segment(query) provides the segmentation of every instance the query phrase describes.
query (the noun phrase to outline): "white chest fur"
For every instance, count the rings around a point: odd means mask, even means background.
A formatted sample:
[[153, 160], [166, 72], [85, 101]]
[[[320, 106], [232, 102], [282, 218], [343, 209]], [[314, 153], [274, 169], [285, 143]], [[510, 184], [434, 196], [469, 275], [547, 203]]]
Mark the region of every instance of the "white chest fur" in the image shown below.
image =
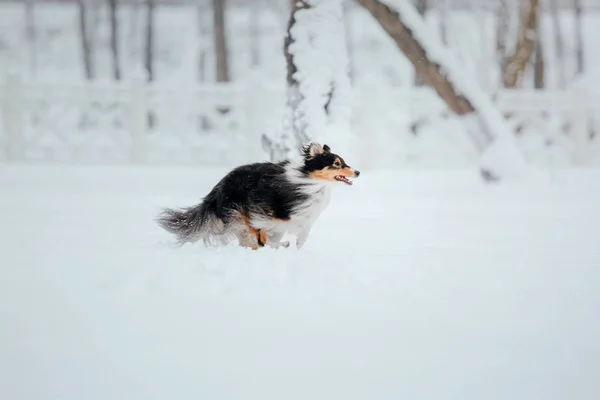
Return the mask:
[[308, 199], [301, 203], [292, 214], [290, 221], [287, 222], [287, 230], [294, 233], [299, 233], [311, 227], [323, 211], [329, 204], [331, 196], [331, 188], [326, 184], [324, 185], [315, 185], [307, 188]]
[[269, 218], [263, 218], [259, 216], [254, 216], [251, 220], [252, 225], [258, 229], [264, 229], [270, 234], [277, 234], [284, 235], [288, 233], [295, 235], [300, 235], [309, 231], [316, 220], [329, 204], [331, 196], [331, 186], [327, 183], [317, 183], [303, 186], [302, 192], [307, 196], [306, 200], [297, 205], [292, 212], [289, 220], [286, 221]]

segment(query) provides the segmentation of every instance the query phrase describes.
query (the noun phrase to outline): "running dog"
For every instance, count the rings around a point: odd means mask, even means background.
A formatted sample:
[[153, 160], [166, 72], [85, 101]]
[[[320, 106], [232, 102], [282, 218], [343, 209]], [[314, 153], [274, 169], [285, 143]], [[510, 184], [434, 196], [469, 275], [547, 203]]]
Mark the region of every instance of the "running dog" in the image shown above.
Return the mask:
[[159, 225], [167, 231], [176, 235], [180, 244], [202, 240], [205, 244], [222, 245], [237, 239], [240, 246], [255, 250], [265, 246], [274, 248], [289, 247], [289, 242], [280, 241], [286, 233], [290, 233], [297, 236], [297, 248], [301, 248], [306, 241], [313, 225], [321, 213], [329, 203], [332, 184], [341, 183], [352, 186], [352, 179], [359, 176], [360, 172], [347, 165], [343, 158], [331, 152], [330, 146], [311, 143], [301, 149], [302, 158], [300, 162], [294, 163], [288, 160], [276, 163], [262, 162], [239, 166], [222, 178], [198, 205], [177, 210], [165, 209], [157, 219]]

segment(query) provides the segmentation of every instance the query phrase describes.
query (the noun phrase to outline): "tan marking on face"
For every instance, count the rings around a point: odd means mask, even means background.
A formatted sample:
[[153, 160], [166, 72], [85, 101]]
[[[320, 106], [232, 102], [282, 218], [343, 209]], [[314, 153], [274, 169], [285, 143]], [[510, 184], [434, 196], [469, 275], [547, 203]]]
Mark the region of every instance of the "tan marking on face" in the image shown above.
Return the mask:
[[347, 167], [344, 167], [344, 168], [337, 170], [337, 174], [335, 175], [339, 175], [347, 177], [354, 177], [355, 173], [354, 172], [351, 168]]
[[309, 176], [314, 179], [326, 180], [327, 181], [335, 181], [335, 176], [340, 175], [341, 170], [337, 169], [333, 169], [329, 167], [324, 168], [324, 169], [311, 172]]
[[314, 179], [318, 179], [330, 181], [336, 181], [335, 176], [339, 176], [337, 175], [348, 177], [354, 177], [354, 173], [350, 167], [346, 167], [339, 169], [328, 167], [325, 168], [317, 171], [311, 172], [309, 176]]

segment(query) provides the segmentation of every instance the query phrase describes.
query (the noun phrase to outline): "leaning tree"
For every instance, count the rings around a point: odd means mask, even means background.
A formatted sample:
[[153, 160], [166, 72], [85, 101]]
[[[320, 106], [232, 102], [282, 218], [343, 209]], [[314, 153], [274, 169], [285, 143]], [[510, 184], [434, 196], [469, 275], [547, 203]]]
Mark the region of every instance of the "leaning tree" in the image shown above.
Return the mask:
[[472, 77], [468, 76], [452, 52], [444, 45], [440, 39], [427, 28], [423, 19], [412, 4], [406, 0], [357, 0], [364, 8], [368, 10], [413, 65], [420, 80], [433, 89], [445, 102], [451, 111], [462, 118], [469, 133], [482, 152], [479, 164], [482, 176], [487, 180], [495, 180], [523, 174], [527, 168], [527, 164], [516, 146], [512, 132], [501, 113], [490, 98]]

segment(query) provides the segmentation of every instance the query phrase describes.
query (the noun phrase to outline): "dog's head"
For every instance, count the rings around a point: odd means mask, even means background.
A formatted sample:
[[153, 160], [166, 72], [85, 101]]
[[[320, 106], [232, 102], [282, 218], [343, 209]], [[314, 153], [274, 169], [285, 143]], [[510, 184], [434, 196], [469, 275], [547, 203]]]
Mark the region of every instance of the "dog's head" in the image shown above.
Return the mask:
[[352, 186], [352, 182], [349, 178], [356, 178], [360, 175], [359, 171], [354, 169], [347, 165], [343, 158], [332, 152], [328, 145], [322, 145], [313, 142], [307, 145], [302, 148], [302, 153], [304, 164], [302, 168], [307, 177], [315, 179], [333, 182], [342, 182]]

